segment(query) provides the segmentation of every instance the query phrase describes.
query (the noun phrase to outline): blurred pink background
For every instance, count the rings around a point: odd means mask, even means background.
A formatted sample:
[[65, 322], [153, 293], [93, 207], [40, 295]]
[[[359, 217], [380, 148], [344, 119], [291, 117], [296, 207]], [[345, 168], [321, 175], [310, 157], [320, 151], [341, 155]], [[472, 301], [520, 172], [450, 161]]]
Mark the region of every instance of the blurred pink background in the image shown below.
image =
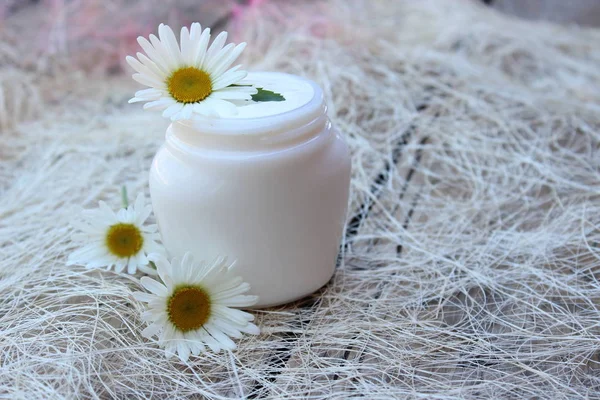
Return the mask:
[[[39, 68], [44, 62], [44, 56], [67, 55], [81, 67], [90, 70], [102, 69], [109, 73], [119, 73], [123, 68], [123, 56], [139, 50], [135, 39], [141, 35], [146, 36], [155, 30], [160, 21], [177, 27], [197, 21], [218, 31], [227, 27], [232, 41], [236, 41], [236, 25], [248, 11], [269, 1], [286, 2], [292, 4], [295, 0], [229, 0], [213, 1], [179, 0], [4, 0], [0, 5], [0, 34], [2, 41], [24, 49], [17, 55], [20, 65], [27, 66], [35, 63]], [[484, 0], [480, 2], [501, 11], [526, 18], [587, 25], [600, 25], [600, 1], [596, 0]], [[306, 0], [302, 3], [313, 3], [318, 6], [319, 0]], [[11, 36], [6, 32], [20, 32]], [[316, 6], [315, 19], [319, 18]]]

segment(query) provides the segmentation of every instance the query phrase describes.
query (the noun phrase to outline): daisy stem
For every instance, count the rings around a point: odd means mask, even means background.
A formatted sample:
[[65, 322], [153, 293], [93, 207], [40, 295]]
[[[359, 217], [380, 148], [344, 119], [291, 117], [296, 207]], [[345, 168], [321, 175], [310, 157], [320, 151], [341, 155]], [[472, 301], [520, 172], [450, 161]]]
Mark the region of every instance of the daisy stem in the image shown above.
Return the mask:
[[123, 185], [121, 191], [121, 197], [123, 208], [127, 208], [129, 204], [128, 199], [127, 193], [127, 189], [125, 185]]

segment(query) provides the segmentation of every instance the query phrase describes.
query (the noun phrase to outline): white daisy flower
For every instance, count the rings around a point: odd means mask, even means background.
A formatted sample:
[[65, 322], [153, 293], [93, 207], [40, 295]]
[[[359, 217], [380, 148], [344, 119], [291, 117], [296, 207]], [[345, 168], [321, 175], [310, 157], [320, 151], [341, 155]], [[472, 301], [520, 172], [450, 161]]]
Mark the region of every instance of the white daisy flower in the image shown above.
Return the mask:
[[247, 72], [240, 69], [241, 65], [230, 68], [246, 46], [246, 43], [224, 45], [227, 38], [227, 32], [220, 33], [209, 47], [210, 29], [206, 28], [202, 32], [200, 23], [194, 23], [189, 30], [186, 26], [181, 28], [179, 46], [174, 33], [168, 25], [161, 24], [158, 29], [158, 38], [154, 35], [150, 35], [149, 40], [138, 36], [138, 42], [147, 55], [137, 52], [137, 59], [129, 56], [125, 59], [137, 73], [132, 76], [134, 80], [151, 88], [138, 91], [129, 102], [145, 102], [144, 109], [164, 110], [162, 115], [173, 120], [192, 119], [194, 114], [213, 117], [237, 115], [237, 107], [234, 103], [239, 100], [251, 100], [251, 96], [257, 93], [256, 88], [245, 86], [230, 86], [238, 83], [247, 76]]
[[121, 272], [127, 267], [128, 274], [134, 274], [137, 269], [147, 273], [156, 274], [155, 270], [149, 266], [148, 254], [163, 251], [156, 241], [159, 237], [156, 225], [143, 225], [153, 210], [150, 205], [145, 205], [144, 195], [140, 193], [137, 197], [134, 205], [121, 209], [116, 213], [105, 203], [100, 200], [98, 209], [84, 210], [83, 215], [86, 221], [73, 221], [72, 225], [82, 232], [73, 234], [73, 239], [88, 243], [74, 252], [68, 258], [67, 265], [79, 264], [91, 268], [105, 267], [109, 269], [114, 266], [116, 272]]
[[250, 289], [250, 285], [242, 281], [241, 277], [235, 275], [225, 258], [218, 258], [211, 263], [203, 263], [195, 262], [191, 254], [187, 252], [181, 260], [174, 258], [170, 264], [164, 256], [150, 256], [156, 265], [162, 283], [148, 277], [141, 277], [141, 284], [152, 293], [134, 292], [133, 297], [140, 301], [148, 303], [148, 310], [142, 314], [142, 319], [149, 324], [142, 332], [143, 337], [150, 338], [156, 334], [159, 346], [164, 347], [169, 358], [177, 353], [181, 361], [187, 361], [190, 354], [197, 355], [205, 351], [207, 347], [216, 353], [222, 349], [233, 350], [237, 346], [230, 338], [241, 338], [243, 332], [255, 335], [260, 333], [259, 328], [251, 322], [255, 318], [250, 314], [232, 307], [247, 307], [257, 303], [258, 297], [244, 294]]

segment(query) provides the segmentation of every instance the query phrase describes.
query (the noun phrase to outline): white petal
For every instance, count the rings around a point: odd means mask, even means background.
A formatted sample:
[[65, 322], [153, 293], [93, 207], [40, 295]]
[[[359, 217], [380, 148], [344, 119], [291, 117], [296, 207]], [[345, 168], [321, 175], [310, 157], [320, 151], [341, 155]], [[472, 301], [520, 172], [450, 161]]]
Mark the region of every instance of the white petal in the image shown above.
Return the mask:
[[170, 118], [171, 117], [177, 113], [183, 108], [184, 104], [180, 103], [175, 103], [167, 108], [163, 113], [162, 115], [166, 118]]
[[233, 297], [219, 300], [219, 304], [224, 306], [233, 307], [248, 307], [253, 305], [258, 302], [258, 296], [250, 295], [240, 295]]
[[127, 56], [126, 57], [126, 61], [135, 71], [140, 73], [144, 73], [147, 69], [139, 60], [129, 55]]
[[134, 205], [134, 209], [136, 214], [134, 221], [137, 225], [142, 225], [146, 220], [152, 211], [151, 205], [145, 206], [145, 197], [143, 193], [139, 193], [136, 198]]
[[163, 59], [163, 57], [146, 38], [140, 36], [136, 39], [142, 48], [146, 53], [151, 60], [165, 73], [171, 70], [169, 63]]
[[230, 274], [227, 268], [226, 262], [226, 258], [222, 257], [217, 257], [219, 258], [214, 259], [208, 268], [207, 272], [202, 279], [206, 285], [212, 286], [221, 285], [222, 281], [227, 279]]
[[211, 98], [227, 100], [252, 100], [252, 95], [257, 93], [251, 93], [243, 91], [237, 91], [233, 90], [229, 91], [224, 90], [232, 87], [227, 88], [221, 89], [217, 91], [213, 91], [210, 96]]
[[82, 258], [91, 258], [100, 256], [106, 253], [106, 249], [102, 246], [101, 246], [96, 243], [92, 244], [85, 245], [85, 246], [74, 251], [71, 254], [69, 258], [79, 259]]
[[180, 114], [183, 109], [183, 108], [178, 112], [177, 112], [170, 117], [171, 121], [177, 121], [182, 119]]
[[161, 342], [165, 342], [172, 343], [176, 337], [176, 333], [174, 328], [172, 324], [167, 324], [161, 332], [159, 339]]
[[173, 70], [177, 69], [178, 65], [176, 61], [172, 58], [170, 52], [166, 47], [166, 45], [159, 40], [155, 35], [151, 34], [149, 37], [150, 41], [160, 56], [167, 66], [169, 71], [173, 71]]
[[156, 266], [158, 274], [161, 279], [165, 284], [169, 286], [172, 281], [170, 276], [171, 270], [171, 266], [169, 262], [163, 254], [153, 253], [148, 256], [149, 260], [153, 262]]
[[166, 345], [165, 350], [165, 355], [167, 359], [172, 358], [176, 355], [176, 352], [177, 348], [176, 343], [170, 343]]
[[205, 352], [206, 348], [198, 335], [194, 332], [187, 332], [184, 336], [188, 341], [188, 345], [190, 348], [192, 354], [196, 356], [201, 353]]
[[137, 255], [137, 261], [138, 267], [144, 265], [148, 265], [149, 261], [143, 251], [140, 251]]
[[183, 118], [182, 119], [188, 120], [192, 117], [193, 113], [193, 104], [186, 104], [182, 110], [182, 114]]
[[237, 112], [237, 107], [231, 103], [226, 101], [213, 98], [210, 96], [204, 100], [200, 103], [196, 103], [194, 106], [194, 112], [200, 115], [203, 115], [209, 117], [219, 117], [235, 115]]
[[96, 258], [101, 257], [106, 255], [106, 250], [103, 246], [99, 246], [95, 244], [91, 244], [84, 247], [73, 252], [69, 257], [67, 263], [69, 265], [77, 264], [84, 265]]
[[168, 292], [166, 287], [158, 282], [148, 277], [143, 277], [140, 279], [140, 283], [149, 291], [159, 296], [163, 296], [164, 297], [168, 295]]
[[[162, 93], [161, 93], [154, 98], [149, 98], [134, 97], [128, 100], [128, 103], [147, 102], [153, 102], [160, 101], [160, 97], [162, 96]], [[147, 106], [145, 106], [145, 109], [150, 108]], [[155, 90], [153, 89], [148, 89], [151, 90]]]
[[137, 215], [134, 221], [135, 225], [143, 225], [152, 212], [152, 206], [148, 205], [149, 206], [138, 208], [136, 208], [136, 211]]
[[160, 24], [158, 30], [161, 43], [163, 43], [166, 49], [168, 49], [170, 55], [177, 66], [181, 65], [182, 61], [181, 54], [177, 40], [172, 29], [168, 26], [164, 24]]
[[136, 73], [132, 75], [132, 78], [136, 81], [144, 85], [155, 88], [160, 89], [166, 89], [165, 84], [162, 82], [145, 74]]
[[221, 344], [217, 341], [211, 336], [202, 328], [200, 328], [199, 333], [201, 336], [202, 340], [213, 352], [218, 353], [220, 352], [221, 348]]
[[[249, 284], [243, 282], [242, 276], [234, 276], [227, 279], [216, 279], [211, 282], [207, 282], [211, 289], [210, 288], [211, 295], [215, 296], [224, 292], [228, 292], [233, 289], [238, 287], [243, 284], [246, 285], [246, 292], [249, 288]], [[234, 293], [235, 295], [240, 293]]]
[[117, 213], [117, 220], [122, 223], [130, 222], [128, 220], [128, 218], [127, 209], [120, 209]]
[[[250, 285], [246, 281], [236, 286], [225, 289], [218, 290], [218, 292], [211, 288], [211, 297], [216, 301], [220, 301], [225, 299], [232, 298], [238, 295], [245, 293], [250, 290]], [[242, 278], [237, 278], [240, 279]]]
[[135, 299], [141, 302], [145, 302], [147, 303], [156, 299], [156, 296], [152, 294], [144, 292], [133, 292], [132, 295]]
[[223, 31], [215, 38], [210, 46], [207, 51], [204, 60], [202, 64], [202, 69], [206, 69], [205, 66], [209, 64], [212, 58], [216, 56], [223, 47], [227, 39], [228, 35], [226, 31]]
[[183, 269], [182, 271], [181, 260], [177, 257], [173, 257], [171, 260], [171, 271], [170, 276], [172, 280], [175, 285], [182, 284], [186, 284], [187, 282], [185, 279], [185, 275]]
[[136, 197], [136, 199], [134, 203], [134, 210], [137, 212], [141, 212], [145, 204], [145, 197], [143, 193], [141, 191]]
[[175, 103], [173, 99], [167, 97], [163, 97], [158, 100], [146, 103], [143, 107], [144, 110], [163, 110]]
[[238, 111], [237, 107], [232, 103], [225, 100], [213, 99], [215, 100], [215, 104], [214, 106], [220, 116], [225, 117], [235, 115], [239, 112]]
[[189, 346], [182, 340], [183, 341], [178, 341], [177, 345], [177, 349], [178, 355], [181, 361], [183, 362], [187, 362], [189, 358], [191, 352]]
[[133, 256], [131, 257], [129, 257], [127, 269], [127, 272], [132, 275], [135, 274], [137, 266], [137, 257]]
[[233, 341], [217, 328], [211, 324], [207, 324], [203, 326], [211, 336], [219, 343], [221, 347], [225, 349], [232, 350], [236, 348], [236, 345]]
[[[127, 221], [135, 225], [135, 221], [136, 219], [137, 213], [134, 206], [129, 205], [129, 206], [127, 209]], [[140, 231], [139, 227], [136, 226]]]
[[211, 283], [205, 280], [206, 276], [210, 274], [214, 269], [215, 262], [213, 261], [212, 263], [200, 262], [195, 262], [193, 266], [193, 270], [194, 272], [191, 277], [190, 281], [196, 284], [207, 283]]
[[156, 335], [161, 331], [162, 327], [162, 326], [156, 324], [152, 324], [148, 326], [141, 332], [141, 333], [143, 337], [147, 338], [151, 338], [152, 336]]
[[181, 28], [180, 33], [180, 44], [181, 56], [183, 63], [189, 64], [189, 60], [190, 50], [191, 45], [190, 40], [190, 32], [187, 27], [185, 27], [185, 26]]
[[108, 255], [100, 257], [99, 257], [89, 261], [86, 265], [86, 268], [90, 269], [95, 268], [106, 267], [110, 268], [114, 263], [114, 259], [112, 255]]
[[209, 117], [229, 117], [238, 113], [237, 107], [232, 103], [228, 101], [215, 98], [213, 95], [215, 93], [214, 91], [211, 95], [201, 102], [194, 104], [194, 112], [197, 114]]
[[177, 114], [173, 115], [172, 120], [189, 120], [191, 117], [193, 113], [193, 104], [185, 104], [181, 111]]
[[229, 43], [212, 56], [210, 59], [207, 59], [203, 66], [203, 69], [208, 72], [212, 76], [219, 76], [213, 73], [214, 67], [218, 65], [222, 60], [226, 59], [233, 50], [234, 50], [235, 46], [233, 43]]
[[157, 275], [157, 274], [156, 270], [152, 268], [148, 265], [141, 265], [139, 263], [137, 269], [141, 272], [145, 273], [149, 275], [153, 275], [153, 276]]
[[245, 326], [248, 322], [254, 319], [254, 315], [236, 309], [232, 309], [215, 303], [212, 307], [212, 310], [215, 315], [219, 317], [232, 322], [241, 326]]
[[119, 259], [115, 264], [115, 270], [117, 273], [121, 273], [124, 270], [127, 263], [127, 260], [125, 259]]
[[[231, 69], [222, 75], [212, 82], [213, 88], [213, 92], [229, 86], [233, 84], [236, 84], [247, 75], [247, 71], [240, 71]], [[237, 66], [233, 68], [240, 67]]]
[[181, 266], [182, 272], [181, 270], [182, 279], [187, 282], [191, 282], [194, 274], [194, 258], [191, 252], [186, 252], [183, 257], [181, 262]]
[[[156, 323], [160, 325], [164, 325], [168, 320], [168, 315], [163, 311], [158, 311], [155, 308], [145, 311], [141, 314], [141, 319], [148, 323], [152, 322]], [[155, 300], [153, 300], [147, 305], [154, 304]], [[164, 299], [160, 297], [156, 296], [156, 299]]]
[[151, 69], [147, 67], [135, 58], [131, 56], [127, 56], [126, 60], [130, 66], [140, 74], [152, 79], [160, 82], [163, 79], [162, 74], [157, 74]]
[[[242, 80], [240, 82], [235, 85], [237, 86], [231, 86], [220, 89], [218, 90], [221, 92], [242, 92], [250, 94], [255, 94], [258, 92], [255, 86], [252, 86], [244, 85]], [[240, 66], [236, 66], [235, 68], [241, 67], [241, 64]]]
[[248, 323], [245, 327], [239, 329], [243, 332], [249, 334], [255, 335], [259, 335], [260, 334], [260, 330], [257, 326], [252, 323]]
[[163, 80], [165, 80], [169, 74], [169, 70], [164, 70], [162, 66], [152, 60], [142, 53], [138, 52], [137, 51], [136, 55], [139, 61], [148, 68], [152, 71], [159, 77]]
[[154, 100], [159, 98], [162, 96], [162, 92], [159, 90], [153, 88], [150, 88], [146, 89], [140, 90], [135, 93], [135, 97], [137, 98], [141, 98], [145, 100]]
[[187, 50], [187, 54], [184, 54], [182, 46], [182, 55], [184, 62], [189, 65], [194, 65], [194, 59], [200, 43], [200, 39], [202, 32], [201, 25], [197, 22], [191, 24], [189, 33], [189, 37], [190, 43]]
[[242, 337], [242, 333], [235, 327], [239, 326], [232, 324], [222, 319], [218, 318], [212, 318], [210, 322], [213, 324], [224, 333], [229, 336], [238, 339]]
[[216, 110], [212, 105], [210, 97], [206, 99], [199, 103], [194, 104], [194, 113], [198, 114], [199, 115], [210, 117], [218, 117], [218, 114]]
[[105, 214], [107, 218], [109, 223], [113, 223], [118, 222], [116, 215], [112, 209], [103, 201], [98, 202], [100, 210], [101, 211]]
[[206, 28], [202, 33], [193, 51], [193, 56], [192, 65], [196, 66], [200, 68], [205, 60], [207, 51], [208, 44], [210, 40], [211, 35], [210, 34], [210, 28]]
[[[142, 230], [145, 232], [150, 234], [155, 233], [157, 232], [158, 226], [157, 224], [151, 224], [149, 225], [144, 225]], [[156, 235], [152, 235], [153, 238]]]
[[211, 73], [215, 76], [219, 76], [225, 72], [237, 59], [246, 47], [246, 42], [239, 44], [230, 52], [225, 56], [220, 59], [219, 62], [211, 66]]

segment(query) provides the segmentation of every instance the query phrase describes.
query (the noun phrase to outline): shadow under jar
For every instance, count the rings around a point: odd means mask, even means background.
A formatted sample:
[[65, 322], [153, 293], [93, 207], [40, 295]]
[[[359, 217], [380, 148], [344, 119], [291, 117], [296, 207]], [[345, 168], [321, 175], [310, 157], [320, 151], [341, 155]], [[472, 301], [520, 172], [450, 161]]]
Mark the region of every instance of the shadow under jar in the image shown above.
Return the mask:
[[209, 261], [220, 254], [236, 261], [236, 270], [252, 288], [250, 294], [257, 294], [260, 299], [256, 307], [266, 307], [290, 302], [313, 292], [325, 284], [333, 275], [346, 216], [350, 181], [350, 158], [347, 146], [326, 115], [326, 106], [321, 88], [313, 82], [288, 74], [264, 72], [249, 74], [248, 78], [260, 87], [282, 93], [286, 101], [255, 103], [240, 107], [238, 116], [228, 118], [211, 118], [172, 123], [167, 129], [165, 142], [154, 158], [150, 173], [150, 195], [164, 244], [170, 256], [181, 256], [189, 250], [198, 260]]

